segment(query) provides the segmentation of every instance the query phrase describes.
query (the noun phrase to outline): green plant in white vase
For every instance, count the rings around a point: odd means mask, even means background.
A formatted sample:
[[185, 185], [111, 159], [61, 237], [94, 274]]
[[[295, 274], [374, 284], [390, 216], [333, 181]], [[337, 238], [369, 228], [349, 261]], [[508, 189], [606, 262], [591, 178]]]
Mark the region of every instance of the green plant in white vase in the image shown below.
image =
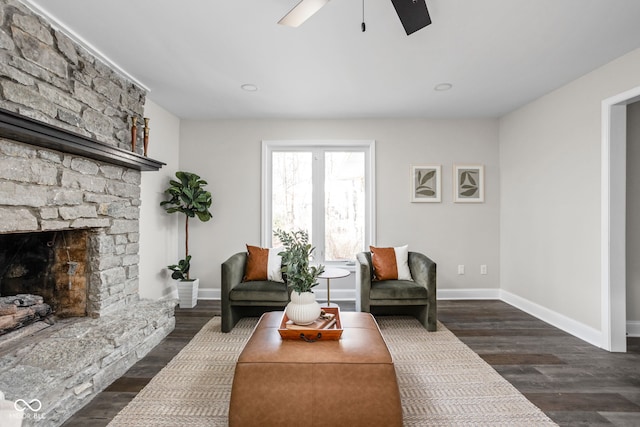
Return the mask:
[[193, 307], [197, 298], [198, 279], [190, 279], [191, 254], [189, 256], [189, 218], [197, 218], [204, 222], [208, 221], [213, 217], [209, 209], [212, 203], [212, 197], [210, 192], [203, 188], [208, 183], [195, 173], [179, 171], [175, 174], [178, 180], [170, 180], [169, 186], [164, 193], [170, 198], [160, 203], [167, 213], [181, 213], [185, 215], [185, 258], [178, 261], [179, 263], [166, 267], [172, 271], [172, 277], [180, 283], [192, 282], [190, 288], [178, 286], [179, 295], [184, 295], [190, 297], [192, 302], [184, 302], [181, 297], [180, 307]]
[[324, 272], [324, 265], [310, 266], [310, 260], [315, 248], [309, 243], [308, 232], [304, 230], [289, 232], [278, 229], [273, 233], [286, 249], [278, 254], [282, 257], [282, 272], [287, 284], [291, 289], [291, 301], [287, 306], [285, 311], [290, 320], [299, 325], [309, 324], [316, 320], [320, 314], [321, 309], [315, 298], [312, 288], [318, 285], [317, 277]]

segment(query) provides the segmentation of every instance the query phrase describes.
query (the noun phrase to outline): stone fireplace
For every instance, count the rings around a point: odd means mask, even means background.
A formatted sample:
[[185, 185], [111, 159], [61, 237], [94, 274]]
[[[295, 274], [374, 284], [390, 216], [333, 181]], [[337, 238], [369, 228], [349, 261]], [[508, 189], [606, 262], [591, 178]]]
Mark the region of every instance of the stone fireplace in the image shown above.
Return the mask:
[[[130, 118], [144, 116], [145, 91], [129, 79], [115, 71], [17, 0], [0, 0], [0, 247], [0, 295], [37, 291], [51, 307], [57, 323], [33, 336], [11, 341], [11, 348], [3, 347], [4, 336], [0, 336], [0, 393], [9, 404], [16, 401], [37, 402], [36, 409], [22, 411], [23, 425], [58, 426], [146, 354], [173, 329], [175, 301], [146, 301], [139, 298], [139, 217], [141, 172], [158, 170], [164, 164], [141, 155], [141, 142], [132, 153]], [[17, 415], [0, 409], [0, 418]], [[36, 265], [48, 263], [37, 273]], [[66, 318], [84, 316], [79, 321]], [[134, 138], [142, 140], [140, 131]]]
[[[140, 171], [108, 164], [81, 156], [67, 154], [0, 137], [0, 232], [5, 234], [4, 240], [8, 242], [7, 233], [19, 233], [24, 236], [16, 244], [34, 239], [52, 243], [56, 248], [56, 241], [60, 240], [57, 250], [60, 258], [68, 257], [70, 262], [79, 262], [85, 272], [88, 283], [84, 312], [92, 318], [115, 311], [138, 299], [138, 228]], [[63, 254], [74, 240], [74, 230], [82, 230], [82, 235], [86, 237], [84, 254]], [[58, 270], [59, 280], [68, 282], [67, 272]], [[33, 234], [47, 232], [45, 236], [38, 237]], [[26, 233], [31, 233], [29, 238], [25, 237]], [[77, 279], [76, 274], [70, 280]]]
[[0, 257], [0, 296], [24, 292], [40, 294], [52, 308], [54, 317], [85, 316], [86, 320], [52, 327], [54, 331], [44, 336], [36, 335], [7, 351], [2, 348], [4, 336], [0, 336], [0, 390], [8, 401], [36, 399], [42, 407], [36, 414], [25, 411], [23, 425], [59, 425], [118, 377], [162, 340], [174, 327], [173, 311], [176, 301], [141, 301], [138, 294], [140, 175], [142, 170], [153, 170], [163, 164], [132, 153], [0, 108]]

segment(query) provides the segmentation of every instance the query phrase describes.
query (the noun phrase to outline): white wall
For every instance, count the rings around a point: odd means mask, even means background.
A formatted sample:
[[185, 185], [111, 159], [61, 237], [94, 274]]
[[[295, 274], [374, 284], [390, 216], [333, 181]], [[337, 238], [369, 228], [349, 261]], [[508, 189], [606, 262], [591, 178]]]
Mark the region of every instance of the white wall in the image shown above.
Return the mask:
[[640, 202], [640, 101], [627, 106], [627, 214], [626, 218], [627, 234], [626, 246], [627, 254], [626, 273], [627, 283], [626, 288], [627, 302], [626, 306], [627, 320], [636, 322], [640, 321]]
[[[220, 264], [234, 253], [245, 250], [245, 244], [260, 244], [260, 222], [261, 140], [312, 139], [376, 139], [377, 211], [377, 244], [381, 246], [409, 244], [409, 249], [424, 252], [438, 263], [438, 285], [440, 290], [499, 288], [499, 210], [498, 129], [496, 120], [391, 120], [326, 120], [296, 121], [255, 120], [182, 121], [180, 132], [180, 168], [200, 175], [208, 181], [213, 197], [213, 219], [208, 223], [190, 222], [190, 252], [193, 256], [192, 274], [202, 279], [200, 285], [208, 296], [219, 296]], [[453, 204], [452, 199], [452, 167], [453, 163], [478, 163], [486, 166], [486, 204]], [[443, 164], [443, 203], [435, 204], [409, 202], [409, 173], [411, 164], [434, 164]], [[463, 277], [456, 274], [458, 264], [466, 264], [466, 273]], [[480, 275], [480, 264], [488, 264], [488, 275]]]
[[601, 329], [600, 237], [601, 107], [602, 100], [640, 85], [640, 50], [636, 50], [501, 118], [499, 128], [500, 150], [501, 194], [500, 233], [501, 264], [500, 282], [503, 290], [597, 331]]
[[166, 266], [178, 262], [180, 244], [178, 237], [178, 215], [167, 215], [159, 205], [164, 198], [164, 191], [169, 181], [178, 169], [180, 120], [147, 98], [145, 108], [145, 117], [150, 118], [150, 134], [148, 150], [149, 157], [167, 163], [158, 172], [142, 172], [141, 189], [140, 234], [139, 290], [142, 298], [157, 299], [166, 296], [174, 291], [175, 286], [168, 273]]

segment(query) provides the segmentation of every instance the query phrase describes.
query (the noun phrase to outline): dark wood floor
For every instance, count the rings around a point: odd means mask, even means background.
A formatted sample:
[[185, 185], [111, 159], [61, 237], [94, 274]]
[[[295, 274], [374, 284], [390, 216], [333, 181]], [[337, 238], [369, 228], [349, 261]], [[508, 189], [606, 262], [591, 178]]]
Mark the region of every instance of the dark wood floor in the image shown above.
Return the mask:
[[[628, 339], [629, 352], [625, 354], [610, 353], [592, 346], [500, 301], [440, 301], [438, 309], [439, 320], [560, 426], [640, 426], [640, 338]], [[165, 340], [63, 425], [67, 427], [105, 426], [190, 340], [213, 315], [219, 314], [220, 306], [219, 301], [200, 301], [195, 309], [176, 309], [176, 328]], [[341, 303], [342, 310], [354, 310], [353, 303]]]
[[438, 319], [460, 339], [492, 366], [531, 401], [561, 426], [640, 426], [640, 338], [629, 338], [627, 353], [611, 353], [593, 346], [500, 301], [439, 301]]

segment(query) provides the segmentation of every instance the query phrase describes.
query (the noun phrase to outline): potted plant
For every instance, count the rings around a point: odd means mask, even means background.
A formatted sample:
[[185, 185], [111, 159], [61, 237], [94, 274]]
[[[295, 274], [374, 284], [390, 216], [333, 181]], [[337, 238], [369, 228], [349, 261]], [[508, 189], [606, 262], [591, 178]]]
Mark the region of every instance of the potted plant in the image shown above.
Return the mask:
[[184, 259], [180, 260], [177, 265], [169, 265], [167, 268], [172, 271], [171, 278], [175, 280], [179, 280], [184, 281], [188, 280], [188, 275], [189, 275], [191, 255], [189, 255]]
[[195, 173], [179, 171], [175, 174], [178, 180], [170, 180], [170, 184], [164, 193], [170, 198], [160, 203], [167, 213], [181, 213], [185, 215], [185, 258], [180, 260], [178, 264], [167, 266], [172, 272], [171, 277], [177, 281], [178, 291], [181, 308], [191, 308], [196, 306], [199, 283], [199, 279], [191, 279], [189, 274], [191, 257], [189, 253], [189, 219], [195, 217], [204, 222], [209, 221], [212, 215], [209, 209], [212, 203], [211, 193], [203, 188], [208, 183]]
[[316, 320], [320, 314], [321, 309], [315, 298], [312, 288], [318, 285], [317, 277], [324, 272], [324, 265], [310, 266], [310, 259], [315, 248], [310, 244], [307, 231], [303, 230], [288, 232], [278, 229], [273, 233], [281, 242], [286, 250], [278, 254], [282, 257], [282, 272], [287, 284], [291, 289], [291, 301], [287, 306], [285, 310], [287, 317], [295, 323], [301, 325], [309, 324]]

